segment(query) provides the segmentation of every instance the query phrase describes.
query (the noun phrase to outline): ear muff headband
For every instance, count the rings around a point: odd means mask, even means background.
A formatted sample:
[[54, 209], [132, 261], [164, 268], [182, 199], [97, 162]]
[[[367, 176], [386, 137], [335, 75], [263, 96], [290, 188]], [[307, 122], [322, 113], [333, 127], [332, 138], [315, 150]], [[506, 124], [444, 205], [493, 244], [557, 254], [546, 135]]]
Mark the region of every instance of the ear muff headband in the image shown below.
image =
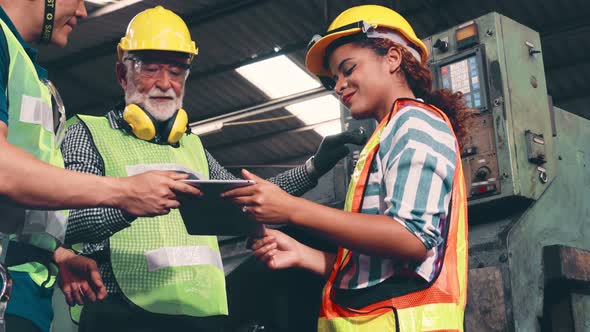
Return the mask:
[[182, 135], [186, 133], [188, 124], [188, 117], [186, 111], [180, 108], [167, 122], [162, 128], [161, 136], [167, 139], [168, 144], [175, 144], [181, 140]]
[[156, 132], [156, 128], [154, 124], [155, 122], [152, 116], [137, 105], [133, 104], [128, 104], [125, 108], [123, 112], [123, 117], [124, 121], [128, 124], [131, 129], [132, 133], [138, 138], [143, 140], [150, 141], [155, 138]]
[[[148, 141], [152, 141], [155, 137], [158, 131], [155, 124], [157, 123], [151, 115], [136, 104], [128, 104], [123, 111], [123, 119], [128, 125], [135, 136], [140, 139]], [[168, 121], [160, 125], [160, 136], [168, 141], [166, 142], [170, 144], [175, 144], [180, 141], [182, 135], [186, 133], [188, 125], [188, 117], [186, 111], [179, 109], [175, 113]]]

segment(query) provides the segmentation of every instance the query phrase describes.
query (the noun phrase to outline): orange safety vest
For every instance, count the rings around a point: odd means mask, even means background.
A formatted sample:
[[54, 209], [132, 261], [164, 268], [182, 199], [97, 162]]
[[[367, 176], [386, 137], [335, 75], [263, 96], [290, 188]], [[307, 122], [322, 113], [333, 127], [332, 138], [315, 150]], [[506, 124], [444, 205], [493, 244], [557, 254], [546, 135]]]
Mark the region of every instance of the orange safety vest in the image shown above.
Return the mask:
[[[466, 299], [467, 277], [467, 205], [465, 184], [459, 150], [457, 143], [456, 165], [452, 192], [450, 218], [442, 265], [438, 276], [424, 289], [374, 303], [357, 310], [343, 307], [332, 301], [331, 294], [336, 275], [350, 260], [347, 249], [340, 247], [332, 272], [323, 290], [322, 303], [317, 331], [364, 332], [399, 331], [403, 332], [426, 331], [463, 331], [463, 322]], [[352, 176], [345, 203], [345, 210], [359, 213], [372, 161], [379, 149], [380, 136], [388, 121], [402, 108], [412, 104], [437, 114], [452, 128], [447, 116], [439, 109], [412, 99], [400, 99], [395, 102], [393, 110], [390, 116], [382, 120], [367, 144], [362, 151]]]

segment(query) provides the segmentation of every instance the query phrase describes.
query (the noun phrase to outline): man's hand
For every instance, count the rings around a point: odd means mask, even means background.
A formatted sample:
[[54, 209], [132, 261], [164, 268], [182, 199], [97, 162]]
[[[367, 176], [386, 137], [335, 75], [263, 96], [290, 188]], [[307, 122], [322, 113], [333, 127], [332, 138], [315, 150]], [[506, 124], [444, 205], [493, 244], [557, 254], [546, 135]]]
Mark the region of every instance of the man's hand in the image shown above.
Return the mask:
[[106, 289], [103, 283], [95, 261], [89, 258], [75, 254], [71, 251], [59, 247], [54, 254], [54, 258], [59, 268], [58, 283], [64, 294], [67, 302], [70, 306], [77, 304], [83, 305], [85, 300], [89, 300], [92, 302], [105, 299], [107, 295]]
[[367, 136], [363, 129], [354, 129], [338, 134], [324, 137], [313, 159], [313, 166], [315, 169], [315, 174], [318, 178], [333, 168], [336, 163], [347, 155], [351, 150], [344, 144], [350, 144], [361, 145], [365, 144], [367, 140]]
[[179, 193], [200, 196], [203, 194], [198, 189], [188, 184], [178, 181], [187, 178], [188, 174], [181, 173], [170, 171], [152, 171], [125, 178], [119, 178], [124, 185], [124, 195], [116, 200], [114, 204], [128, 214], [134, 216], [150, 216], [163, 215], [169, 213], [171, 209], [180, 207], [180, 203], [176, 194]]

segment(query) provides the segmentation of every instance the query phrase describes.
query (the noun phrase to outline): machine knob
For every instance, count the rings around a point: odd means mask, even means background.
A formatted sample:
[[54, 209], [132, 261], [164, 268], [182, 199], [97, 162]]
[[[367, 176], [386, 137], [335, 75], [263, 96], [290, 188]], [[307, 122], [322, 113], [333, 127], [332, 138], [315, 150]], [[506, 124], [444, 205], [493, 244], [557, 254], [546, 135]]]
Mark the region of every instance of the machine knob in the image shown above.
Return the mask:
[[491, 171], [488, 167], [482, 166], [484, 167], [481, 167], [476, 171], [475, 176], [476, 180], [481, 181], [485, 180], [490, 177]]
[[449, 46], [447, 41], [444, 41], [440, 39], [437, 39], [433, 45], [433, 47], [437, 49], [442, 53], [446, 52], [448, 50], [448, 46]]

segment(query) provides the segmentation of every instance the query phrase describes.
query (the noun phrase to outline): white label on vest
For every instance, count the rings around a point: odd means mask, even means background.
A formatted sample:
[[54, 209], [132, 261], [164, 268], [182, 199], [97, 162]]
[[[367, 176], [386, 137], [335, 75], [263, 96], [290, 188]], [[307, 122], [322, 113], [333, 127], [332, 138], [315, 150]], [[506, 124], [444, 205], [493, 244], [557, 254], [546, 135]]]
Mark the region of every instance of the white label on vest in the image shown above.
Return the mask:
[[148, 264], [148, 271], [152, 272], [163, 268], [179, 266], [212, 265], [222, 270], [223, 268], [220, 252], [212, 250], [209, 246], [179, 246], [177, 247], [164, 247], [148, 251], [144, 254]]
[[132, 176], [150, 171], [175, 171], [187, 173], [189, 174], [189, 179], [203, 179], [203, 175], [200, 173], [180, 164], [168, 163], [163, 164], [142, 164], [132, 165], [126, 166], [126, 172], [128, 176]]
[[[63, 244], [66, 232], [67, 218], [65, 212], [60, 211], [25, 210], [25, 222], [23, 228], [19, 233], [22, 236], [30, 237], [30, 236], [47, 234], [59, 242], [57, 244]], [[32, 242], [31, 244], [42, 247], [44, 246]], [[45, 248], [42, 249], [53, 250], [54, 248]]]
[[54, 132], [53, 113], [51, 107], [39, 98], [23, 95], [22, 98], [20, 114], [20, 122], [33, 124], [37, 124], [42, 125], [43, 128], [52, 133]]

